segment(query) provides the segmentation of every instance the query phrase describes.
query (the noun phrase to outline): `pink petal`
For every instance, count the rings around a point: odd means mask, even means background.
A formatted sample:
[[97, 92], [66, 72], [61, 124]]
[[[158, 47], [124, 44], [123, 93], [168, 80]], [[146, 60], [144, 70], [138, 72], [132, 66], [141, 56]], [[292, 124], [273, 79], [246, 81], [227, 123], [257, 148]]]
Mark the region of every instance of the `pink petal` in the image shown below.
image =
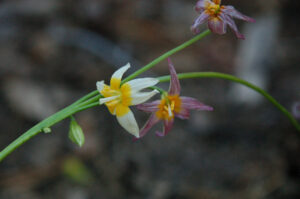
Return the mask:
[[171, 95], [179, 95], [180, 93], [180, 89], [181, 91], [179, 80], [176, 73], [175, 69], [172, 63], [170, 58], [168, 58], [168, 64], [171, 78], [170, 83], [169, 92], [167, 92]]
[[168, 134], [172, 128], [174, 122], [174, 118], [170, 120], [164, 120], [164, 128], [163, 132], [157, 131], [156, 134], [157, 136], [162, 137]]
[[196, 99], [191, 97], [186, 97], [182, 96], [180, 97], [181, 101], [181, 107], [184, 109], [188, 109], [201, 110], [212, 111], [213, 109], [213, 108], [200, 102]]
[[244, 35], [239, 32], [236, 25], [234, 21], [230, 16], [225, 14], [221, 14], [220, 16], [227, 25], [229, 25], [229, 27], [233, 30], [235, 34], [238, 39], [243, 39], [243, 40], [245, 39]]
[[139, 138], [141, 138], [146, 135], [149, 130], [159, 121], [159, 118], [156, 117], [155, 113], [153, 113], [143, 127], [140, 131], [139, 136]]
[[136, 106], [139, 110], [146, 112], [155, 112], [159, 109], [158, 106], [160, 104], [160, 100], [155, 100], [155, 101], [148, 103], [140, 104]]
[[226, 32], [226, 23], [225, 23], [220, 19], [216, 17], [212, 17], [214, 18], [210, 18], [208, 21], [208, 26], [211, 31], [218, 34], [225, 34]]
[[203, 12], [205, 9], [207, 4], [213, 3], [209, 0], [200, 0], [196, 3], [195, 10], [198, 12]]
[[200, 13], [200, 17], [199, 15], [194, 22], [194, 23], [191, 27], [191, 31], [196, 34], [197, 34], [201, 31], [199, 31], [199, 27], [198, 26], [202, 24], [207, 21], [207, 20], [209, 17], [209, 15], [204, 12], [201, 14]]
[[175, 112], [175, 116], [181, 119], [189, 119], [190, 113], [189, 114], [189, 109], [181, 107], [181, 108], [180, 112], [176, 113]]
[[222, 8], [222, 12], [223, 12], [228, 15], [235, 18], [249, 22], [253, 22], [251, 23], [255, 22], [255, 19], [252, 18], [245, 15], [244, 15], [238, 11], [232, 6], [224, 6], [223, 10]]

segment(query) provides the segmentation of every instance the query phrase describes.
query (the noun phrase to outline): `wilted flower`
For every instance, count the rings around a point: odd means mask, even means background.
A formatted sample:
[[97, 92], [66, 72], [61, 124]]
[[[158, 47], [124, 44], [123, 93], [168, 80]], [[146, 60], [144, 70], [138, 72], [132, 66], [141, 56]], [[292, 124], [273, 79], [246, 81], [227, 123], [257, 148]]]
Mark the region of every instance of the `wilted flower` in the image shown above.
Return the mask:
[[195, 21], [191, 28], [191, 30], [195, 33], [199, 33], [199, 28], [198, 26], [202, 24], [207, 21], [208, 21], [208, 28], [213, 32], [219, 34], [225, 34], [227, 25], [231, 28], [239, 39], [245, 39], [244, 35], [241, 34], [238, 30], [233, 18], [235, 18], [249, 22], [255, 22], [255, 20], [238, 12], [233, 6], [229, 6], [219, 5], [221, 4], [221, 0], [199, 0], [196, 5], [195, 7], [196, 11], [200, 13], [200, 15]]
[[121, 85], [121, 79], [124, 73], [131, 67], [129, 63], [122, 67], [115, 72], [112, 76], [110, 82], [110, 86], [107, 85], [102, 81], [96, 83], [97, 88], [103, 97], [99, 101], [100, 104], [105, 104], [112, 115], [116, 115], [117, 119], [121, 126], [125, 129], [130, 133], [137, 137], [139, 136], [139, 129], [137, 123], [133, 114], [129, 107], [130, 106], [140, 104], [146, 101], [158, 92], [155, 90], [148, 92], [139, 92], [148, 87], [154, 86], [159, 81], [155, 78], [140, 78], [129, 81]]
[[157, 100], [150, 103], [141, 104], [136, 107], [143, 111], [147, 112], [151, 112], [152, 114], [140, 132], [140, 137], [143, 137], [150, 129], [154, 125], [158, 122], [162, 120], [164, 123], [164, 127], [163, 132], [155, 132], [159, 136], [164, 136], [171, 130], [174, 121], [174, 117], [177, 117], [181, 119], [189, 119], [189, 110], [205, 110], [209, 111], [213, 110], [213, 108], [204, 104], [200, 102], [196, 99], [189, 97], [180, 96], [180, 89], [181, 91], [179, 80], [176, 73], [175, 69], [169, 58], [168, 60], [169, 68], [171, 77], [169, 90], [168, 93], [163, 94], [161, 100]]

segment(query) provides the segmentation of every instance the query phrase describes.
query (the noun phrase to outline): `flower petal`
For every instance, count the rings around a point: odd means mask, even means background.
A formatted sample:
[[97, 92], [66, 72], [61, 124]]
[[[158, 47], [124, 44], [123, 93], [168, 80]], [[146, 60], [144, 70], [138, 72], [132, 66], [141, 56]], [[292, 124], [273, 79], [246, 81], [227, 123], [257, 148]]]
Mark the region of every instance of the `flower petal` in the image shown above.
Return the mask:
[[131, 134], [137, 137], [139, 137], [139, 129], [137, 123], [131, 110], [128, 110], [130, 111], [126, 114], [122, 116], [117, 116], [117, 119], [121, 126]]
[[208, 5], [212, 3], [210, 0], [200, 0], [196, 3], [195, 10], [198, 12], [203, 12], [206, 8]]
[[111, 78], [122, 79], [123, 74], [130, 68], [130, 63], [127, 63], [127, 64], [120, 68], [118, 70], [114, 72]]
[[101, 92], [104, 88], [105, 84], [103, 80], [101, 81], [96, 82], [96, 86], [98, 91]]
[[132, 98], [131, 103], [131, 105], [136, 105], [141, 104], [148, 100], [156, 94], [159, 93], [157, 90], [154, 90], [150, 92], [140, 92], [132, 93], [131, 98]]
[[180, 93], [180, 89], [181, 91], [179, 80], [176, 73], [175, 69], [172, 63], [170, 58], [168, 58], [168, 64], [171, 78], [170, 83], [169, 92], [167, 92], [171, 95], [179, 95]]
[[190, 113], [189, 114], [189, 109], [181, 107], [180, 111], [177, 113], [175, 113], [175, 116], [181, 119], [189, 119]]
[[243, 40], [245, 39], [244, 35], [239, 32], [236, 25], [234, 21], [230, 16], [225, 14], [221, 14], [220, 16], [229, 27], [233, 30], [235, 34], [238, 39], [243, 39]]
[[186, 97], [182, 96], [180, 97], [181, 101], [181, 107], [184, 109], [188, 109], [201, 110], [212, 111], [213, 109], [213, 108], [204, 104], [200, 102], [196, 99], [191, 97]]
[[123, 85], [127, 84], [130, 85], [131, 91], [133, 92], [137, 92], [143, 89], [156, 85], [159, 81], [158, 79], [154, 78], [137, 78], [139, 79], [134, 79], [130, 81], [129, 81]]
[[157, 136], [161, 137], [165, 136], [169, 133], [173, 126], [174, 120], [174, 118], [173, 118], [169, 120], [164, 120], [164, 128], [163, 132], [157, 131], [156, 134]]
[[147, 121], [143, 127], [140, 131], [139, 136], [140, 138], [146, 135], [151, 128], [160, 120], [157, 118], [155, 113], [153, 113]]
[[226, 32], [226, 23], [224, 23], [221, 19], [217, 17], [212, 17], [214, 18], [210, 18], [208, 21], [208, 26], [211, 31], [218, 34], [225, 34]]
[[99, 100], [99, 104], [102, 105], [102, 104], [113, 100], [119, 97], [120, 96], [110, 96], [112, 97], [100, 98]]
[[136, 106], [139, 110], [146, 112], [155, 112], [160, 109], [158, 108], [160, 107], [158, 107], [161, 101], [162, 100], [155, 100], [155, 101], [148, 103], [140, 104]]
[[251, 23], [255, 22], [255, 19], [254, 19], [243, 14], [238, 11], [232, 6], [224, 6], [223, 10], [222, 8], [222, 12], [223, 12], [228, 15], [235, 18], [249, 22], [253, 22]]
[[196, 19], [194, 22], [195, 23], [191, 26], [191, 30], [194, 34], [198, 34], [200, 32], [199, 27], [199, 25], [204, 24], [202, 23], [206, 22], [209, 17], [209, 14], [205, 13], [207, 12], [202, 12]]

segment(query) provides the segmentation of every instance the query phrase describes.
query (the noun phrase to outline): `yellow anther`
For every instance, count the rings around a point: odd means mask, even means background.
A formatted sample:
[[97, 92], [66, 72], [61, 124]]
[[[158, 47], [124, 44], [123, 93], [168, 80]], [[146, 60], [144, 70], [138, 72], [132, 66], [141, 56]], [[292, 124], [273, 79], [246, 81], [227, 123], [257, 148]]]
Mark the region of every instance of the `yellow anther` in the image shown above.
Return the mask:
[[173, 100], [171, 103], [171, 110], [173, 111], [175, 106], [175, 102]]
[[212, 4], [209, 5], [207, 9], [207, 10], [210, 14], [211, 15], [215, 15], [219, 13], [220, 11], [220, 5], [212, 3]]

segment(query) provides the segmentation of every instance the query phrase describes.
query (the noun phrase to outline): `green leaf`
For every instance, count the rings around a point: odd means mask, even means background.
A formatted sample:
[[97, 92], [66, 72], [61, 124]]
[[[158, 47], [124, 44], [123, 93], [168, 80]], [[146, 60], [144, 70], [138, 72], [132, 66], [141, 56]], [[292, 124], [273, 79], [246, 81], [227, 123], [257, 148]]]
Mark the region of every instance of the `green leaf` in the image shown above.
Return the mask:
[[71, 120], [69, 132], [69, 139], [80, 147], [83, 146], [85, 139], [83, 132], [81, 128], [77, 122], [76, 121], [74, 117], [72, 115]]

